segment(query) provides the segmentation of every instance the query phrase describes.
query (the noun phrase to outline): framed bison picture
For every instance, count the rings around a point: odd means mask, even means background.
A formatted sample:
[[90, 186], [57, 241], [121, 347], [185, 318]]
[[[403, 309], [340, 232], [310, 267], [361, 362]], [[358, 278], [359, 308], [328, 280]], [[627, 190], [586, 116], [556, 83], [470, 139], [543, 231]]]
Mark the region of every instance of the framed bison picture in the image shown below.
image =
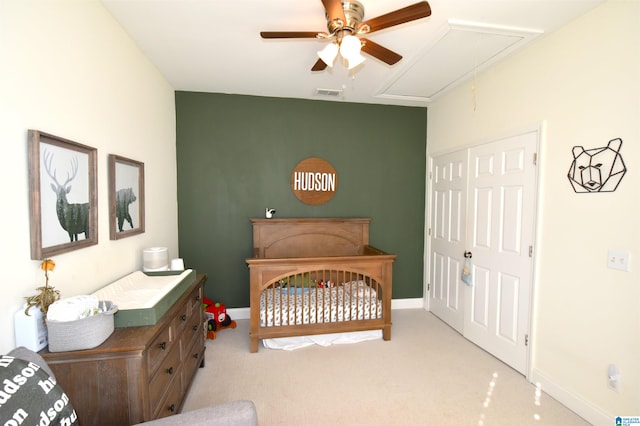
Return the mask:
[[145, 232], [144, 187], [144, 163], [116, 155], [109, 154], [109, 194], [110, 228], [110, 239], [115, 240]]
[[97, 170], [96, 165], [97, 149], [82, 144], [36, 130], [28, 130], [30, 222], [31, 234], [31, 257], [35, 260], [41, 260], [59, 254], [97, 244], [98, 240], [97, 225]]

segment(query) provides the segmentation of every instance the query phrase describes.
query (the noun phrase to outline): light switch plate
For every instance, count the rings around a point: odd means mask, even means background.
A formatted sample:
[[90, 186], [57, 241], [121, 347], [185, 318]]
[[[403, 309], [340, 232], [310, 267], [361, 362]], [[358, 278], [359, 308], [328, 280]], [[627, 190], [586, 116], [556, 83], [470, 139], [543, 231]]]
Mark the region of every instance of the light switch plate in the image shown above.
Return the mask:
[[608, 249], [608, 257], [607, 264], [608, 268], [613, 269], [629, 272], [630, 268], [630, 252], [621, 250], [616, 250]]

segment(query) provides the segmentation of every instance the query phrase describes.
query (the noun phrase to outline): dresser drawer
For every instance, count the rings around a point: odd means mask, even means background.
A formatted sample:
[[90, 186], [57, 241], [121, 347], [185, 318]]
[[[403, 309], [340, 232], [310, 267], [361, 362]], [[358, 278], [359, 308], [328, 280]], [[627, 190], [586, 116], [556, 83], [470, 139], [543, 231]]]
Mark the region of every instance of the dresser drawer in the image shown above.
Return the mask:
[[204, 339], [203, 335], [197, 335], [190, 341], [184, 338], [181, 344], [184, 348], [182, 362], [182, 376], [184, 387], [183, 392], [186, 392], [187, 388], [200, 365], [202, 364], [204, 355]]
[[204, 332], [203, 328], [204, 321], [203, 316], [201, 312], [193, 312], [186, 322], [186, 325], [183, 331], [180, 335], [180, 338], [182, 342], [182, 349], [186, 348], [188, 343], [192, 341], [195, 335], [204, 336]]
[[202, 293], [203, 287], [196, 287], [191, 293], [188, 299], [187, 304], [188, 304], [187, 311], [188, 315], [192, 314], [196, 311], [203, 311], [203, 297]]
[[155, 419], [177, 414], [181, 406], [183, 390], [184, 386], [182, 380], [181, 375], [177, 375], [171, 383], [167, 393], [161, 402], [155, 407], [154, 416]]
[[150, 380], [149, 387], [149, 392], [152, 411], [155, 411], [158, 403], [162, 400], [163, 396], [167, 391], [171, 382], [175, 378], [180, 376], [180, 350], [177, 344], [160, 365], [158, 369]]
[[148, 349], [148, 374], [150, 378], [158, 367], [164, 360], [175, 344], [175, 334], [172, 329], [171, 324], [161, 331], [161, 333], [153, 340]]
[[172, 324], [176, 334], [175, 335], [179, 337], [183, 332], [189, 318], [191, 311], [191, 302], [189, 298], [189, 301], [182, 305], [180, 309], [179, 313], [173, 321], [173, 324]]

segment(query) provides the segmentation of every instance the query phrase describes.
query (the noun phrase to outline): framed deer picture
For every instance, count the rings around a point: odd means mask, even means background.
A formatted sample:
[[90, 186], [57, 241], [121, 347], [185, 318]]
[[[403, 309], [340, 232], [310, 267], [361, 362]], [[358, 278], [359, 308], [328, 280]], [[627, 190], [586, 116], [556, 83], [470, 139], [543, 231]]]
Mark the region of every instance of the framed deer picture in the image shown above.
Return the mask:
[[37, 130], [28, 130], [30, 209], [31, 247], [31, 257], [35, 260], [41, 260], [51, 256], [97, 244], [98, 240], [97, 217], [97, 149]]
[[110, 239], [115, 240], [145, 232], [144, 187], [144, 163], [116, 155], [110, 153], [109, 158], [109, 200], [110, 222]]

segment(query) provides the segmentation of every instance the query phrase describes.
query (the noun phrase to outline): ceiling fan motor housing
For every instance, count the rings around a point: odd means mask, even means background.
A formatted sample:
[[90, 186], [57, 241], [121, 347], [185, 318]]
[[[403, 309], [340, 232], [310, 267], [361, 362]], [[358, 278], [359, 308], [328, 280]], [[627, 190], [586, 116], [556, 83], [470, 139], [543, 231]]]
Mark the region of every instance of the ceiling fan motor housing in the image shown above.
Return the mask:
[[332, 20], [331, 21], [327, 13], [327, 27], [330, 34], [338, 33], [339, 35], [341, 31], [347, 31], [351, 34], [355, 34], [364, 16], [364, 7], [360, 2], [354, 1], [346, 2], [342, 2], [345, 16], [346, 18], [346, 22], [340, 22], [340, 20]]

